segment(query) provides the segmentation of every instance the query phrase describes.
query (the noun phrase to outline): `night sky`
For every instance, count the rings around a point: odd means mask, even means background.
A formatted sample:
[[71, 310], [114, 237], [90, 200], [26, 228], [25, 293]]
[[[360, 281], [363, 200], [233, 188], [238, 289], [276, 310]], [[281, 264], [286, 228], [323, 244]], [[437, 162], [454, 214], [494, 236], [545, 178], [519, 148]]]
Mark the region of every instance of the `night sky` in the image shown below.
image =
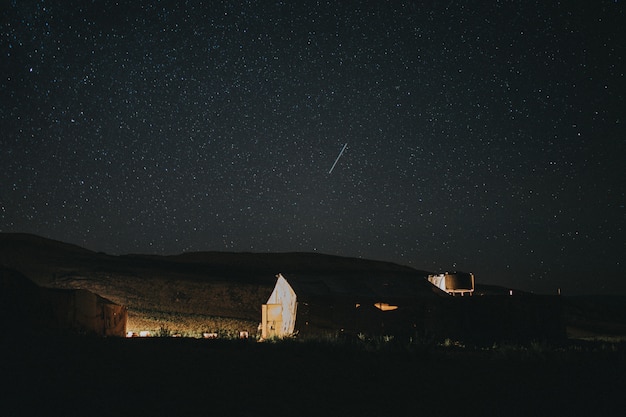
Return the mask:
[[141, 253], [171, 254], [206, 250], [270, 252], [309, 251], [390, 261], [436, 272], [473, 271], [477, 281], [544, 293], [626, 293], [625, 255], [626, 69], [625, 3], [621, 1], [378, 2], [218, 1], [1, 1], [0, 45], [0, 232], [29, 232], [112, 254]]

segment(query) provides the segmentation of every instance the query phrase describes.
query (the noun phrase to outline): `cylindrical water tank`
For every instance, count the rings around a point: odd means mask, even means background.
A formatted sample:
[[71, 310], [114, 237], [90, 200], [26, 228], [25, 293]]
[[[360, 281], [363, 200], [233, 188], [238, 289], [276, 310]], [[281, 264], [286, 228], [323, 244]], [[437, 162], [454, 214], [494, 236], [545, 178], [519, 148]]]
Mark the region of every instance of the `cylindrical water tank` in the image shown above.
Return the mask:
[[447, 291], [473, 291], [474, 287], [474, 279], [473, 274], [469, 273], [458, 272], [454, 273], [445, 273], [445, 285]]

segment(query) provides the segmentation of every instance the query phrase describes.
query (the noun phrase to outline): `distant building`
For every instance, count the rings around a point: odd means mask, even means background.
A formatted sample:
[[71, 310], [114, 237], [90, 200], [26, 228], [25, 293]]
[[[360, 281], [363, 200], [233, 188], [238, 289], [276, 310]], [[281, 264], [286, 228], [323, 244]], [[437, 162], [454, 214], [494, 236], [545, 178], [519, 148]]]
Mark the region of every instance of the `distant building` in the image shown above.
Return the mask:
[[462, 295], [460, 296], [468, 295], [472, 295], [475, 289], [475, 282], [474, 275], [471, 273], [458, 272], [450, 273], [447, 272], [443, 274], [431, 275], [428, 276], [428, 281], [435, 286], [451, 295]]

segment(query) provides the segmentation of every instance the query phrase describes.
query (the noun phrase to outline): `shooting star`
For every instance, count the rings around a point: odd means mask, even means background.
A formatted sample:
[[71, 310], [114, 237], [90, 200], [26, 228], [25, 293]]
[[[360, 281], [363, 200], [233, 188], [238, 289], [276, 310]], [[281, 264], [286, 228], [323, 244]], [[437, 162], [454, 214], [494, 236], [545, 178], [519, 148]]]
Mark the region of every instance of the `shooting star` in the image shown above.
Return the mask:
[[329, 174], [331, 174], [337, 163], [341, 157], [347, 146], [347, 144], [346, 142], [340, 152], [331, 168], [328, 173]]

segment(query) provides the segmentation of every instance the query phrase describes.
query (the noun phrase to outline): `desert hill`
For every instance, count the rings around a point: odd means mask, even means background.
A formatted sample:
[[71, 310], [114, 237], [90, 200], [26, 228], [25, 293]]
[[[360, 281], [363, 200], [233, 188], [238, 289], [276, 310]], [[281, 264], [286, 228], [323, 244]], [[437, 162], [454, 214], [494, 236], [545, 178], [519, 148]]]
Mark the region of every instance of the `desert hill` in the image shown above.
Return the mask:
[[300, 273], [325, 273], [354, 274], [365, 271], [372, 272], [386, 276], [397, 275], [425, 276], [430, 272], [417, 270], [409, 267], [387, 262], [312, 253], [294, 252], [288, 253], [214, 252], [195, 252], [169, 256], [134, 254], [116, 256], [93, 252], [75, 245], [44, 238], [36, 235], [15, 233], [0, 233], [0, 262], [21, 271], [40, 284], [45, 285], [54, 282], [59, 275], [69, 275], [79, 271], [126, 273], [136, 273], [159, 269], [159, 275], [174, 277], [183, 275], [188, 279], [212, 280], [225, 279], [273, 285], [277, 272]]
[[376, 280], [410, 281], [413, 289], [432, 297], [437, 291], [424, 278], [428, 273], [392, 263], [311, 253], [246, 253], [202, 252], [165, 256], [135, 254], [115, 256], [95, 252], [73, 245], [28, 234], [2, 233], [0, 237], [0, 264], [20, 272], [41, 286], [56, 288], [88, 290], [129, 308], [129, 330], [154, 329], [164, 326], [177, 332], [196, 333], [227, 328], [255, 332], [258, 324], [261, 304], [266, 301], [273, 288], [277, 273], [332, 275], [339, 278], [356, 280], [366, 274]]

